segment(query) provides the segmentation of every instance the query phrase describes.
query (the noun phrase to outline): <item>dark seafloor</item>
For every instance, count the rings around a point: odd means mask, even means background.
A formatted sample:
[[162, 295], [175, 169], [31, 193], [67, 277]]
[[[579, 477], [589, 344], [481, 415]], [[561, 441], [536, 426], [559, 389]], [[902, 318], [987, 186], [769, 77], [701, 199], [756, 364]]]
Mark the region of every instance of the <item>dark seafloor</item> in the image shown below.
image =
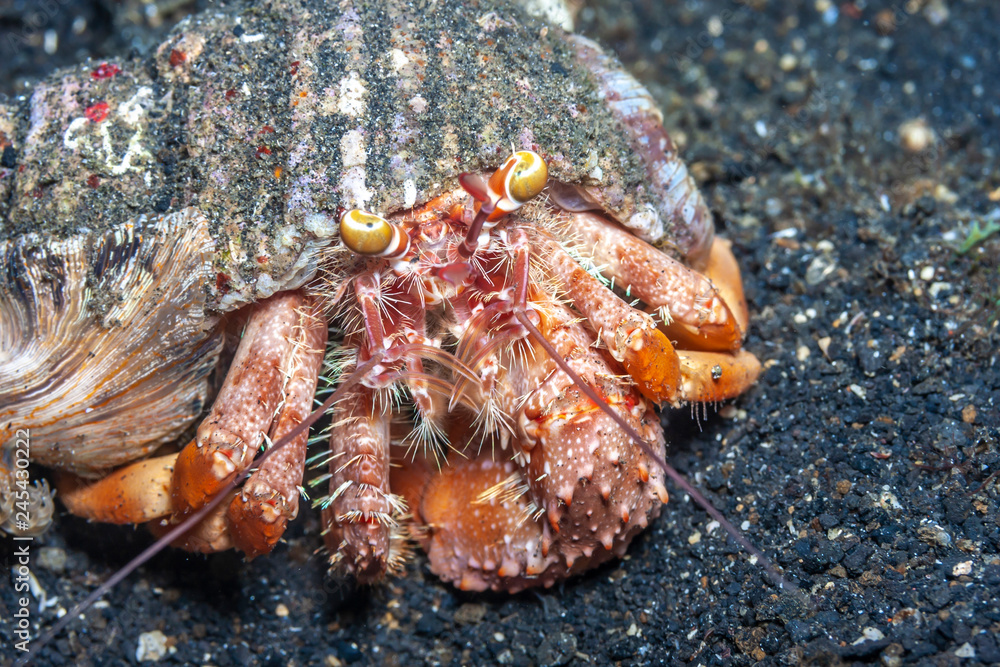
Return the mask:
[[[905, 664], [936, 665], [1000, 664], [1000, 484], [1000, 371], [996, 352], [1000, 298], [1000, 226], [1000, 6], [993, 2], [926, 0], [871, 2], [733, 0], [609, 2], [584, 9], [578, 27], [613, 48], [660, 100], [667, 122], [715, 212], [719, 229], [734, 241], [754, 319], [747, 345], [767, 366], [756, 387], [732, 404], [697, 421], [687, 409], [669, 413], [669, 458], [801, 588], [802, 596], [784, 593], [677, 489], [663, 515], [632, 547], [627, 558], [550, 590], [509, 596], [463, 594], [433, 578], [418, 555], [401, 578], [369, 590], [330, 580], [313, 550], [320, 544], [317, 516], [307, 510], [272, 556], [245, 563], [233, 553], [206, 558], [168, 550], [127, 580], [40, 654], [37, 664], [131, 664], [159, 656], [164, 664], [259, 665], [436, 664], [587, 665]], [[0, 90], [13, 95], [56, 65], [149, 47], [172, 21], [198, 3], [94, 0], [0, 1]], [[32, 570], [45, 594], [44, 612], [33, 599], [31, 620], [44, 628], [151, 541], [145, 532], [92, 524], [62, 515], [52, 531], [32, 545]], [[11, 663], [15, 594], [7, 585], [0, 588], [0, 664]], [[0, 554], [12, 566], [13, 544], [3, 539]]]

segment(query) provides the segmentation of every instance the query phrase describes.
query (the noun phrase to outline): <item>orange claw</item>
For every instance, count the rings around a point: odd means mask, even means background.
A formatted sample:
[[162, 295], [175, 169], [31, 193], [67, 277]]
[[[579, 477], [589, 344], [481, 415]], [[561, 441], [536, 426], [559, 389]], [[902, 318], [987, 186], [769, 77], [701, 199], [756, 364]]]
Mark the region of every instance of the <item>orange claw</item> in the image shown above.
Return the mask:
[[575, 306], [598, 332], [614, 358], [621, 362], [644, 396], [656, 402], [676, 401], [681, 367], [672, 343], [657, 327], [651, 316], [631, 307], [586, 271], [554, 240], [542, 240], [550, 256], [550, 268], [559, 279]]
[[744, 350], [733, 353], [723, 353], [700, 351], [679, 351], [683, 379], [681, 389], [681, 399], [690, 401], [715, 402], [735, 397], [747, 390], [756, 380], [761, 370], [761, 365], [754, 355]]
[[142, 523], [171, 513], [170, 490], [171, 477], [177, 455], [171, 455], [144, 460], [118, 470], [92, 483], [70, 474], [62, 474], [58, 477], [57, 486], [61, 500], [71, 513], [93, 520], [117, 524]]
[[530, 515], [529, 500], [525, 495], [517, 495], [507, 490], [505, 485], [512, 485], [508, 480], [517, 479], [516, 466], [511, 462], [495, 462], [488, 454], [469, 459], [457, 457], [433, 476], [415, 499], [420, 520], [426, 524], [424, 545], [428, 552], [432, 572], [452, 581], [462, 590], [485, 591], [496, 581], [503, 581], [515, 591], [524, 587], [523, 579], [537, 576], [557, 561], [554, 556], [547, 557], [541, 553], [542, 527], [537, 521], [525, 519]]
[[674, 347], [666, 336], [660, 330], [655, 329], [634, 329], [629, 333], [620, 349], [624, 351], [622, 362], [627, 372], [635, 382], [638, 390], [647, 398], [658, 403], [676, 400], [681, 373], [680, 361]]

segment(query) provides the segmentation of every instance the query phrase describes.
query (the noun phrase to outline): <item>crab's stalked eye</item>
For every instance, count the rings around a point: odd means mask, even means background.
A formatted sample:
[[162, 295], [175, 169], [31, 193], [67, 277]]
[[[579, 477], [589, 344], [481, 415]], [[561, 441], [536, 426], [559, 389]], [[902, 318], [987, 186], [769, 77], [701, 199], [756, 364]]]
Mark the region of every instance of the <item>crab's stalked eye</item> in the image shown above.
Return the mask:
[[536, 153], [532, 151], [517, 151], [491, 176], [489, 185], [491, 190], [506, 201], [507, 206], [500, 206], [509, 212], [516, 209], [536, 196], [543, 190], [547, 182], [548, 173], [545, 161]]
[[515, 211], [540, 193], [546, 186], [548, 175], [547, 165], [542, 157], [533, 151], [515, 151], [491, 176], [487, 182], [479, 174], [464, 173], [459, 176], [460, 185], [481, 204], [464, 241], [458, 249], [460, 257], [470, 257], [480, 241], [485, 242], [489, 239], [481, 234], [491, 229], [507, 215]]
[[530, 151], [520, 151], [511, 156], [517, 160], [507, 178], [506, 187], [506, 195], [513, 200], [524, 203], [534, 198], [543, 190], [547, 182], [548, 174], [546, 162], [537, 153]]
[[356, 253], [369, 256], [400, 257], [405, 254], [409, 247], [409, 237], [403, 229], [394, 225], [384, 218], [374, 214], [357, 209], [353, 209], [344, 213], [341, 219], [340, 230], [341, 239], [348, 248]]

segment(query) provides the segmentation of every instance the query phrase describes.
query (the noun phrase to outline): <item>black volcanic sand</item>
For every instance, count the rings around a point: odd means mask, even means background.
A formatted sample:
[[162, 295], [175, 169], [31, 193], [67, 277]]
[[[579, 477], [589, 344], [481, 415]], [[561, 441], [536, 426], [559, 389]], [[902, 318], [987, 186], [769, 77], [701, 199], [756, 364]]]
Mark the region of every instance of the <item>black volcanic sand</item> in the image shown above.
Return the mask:
[[[512, 596], [464, 594], [438, 582], [418, 555], [403, 578], [363, 591], [325, 578], [315, 513], [307, 512], [272, 556], [245, 563], [232, 553], [203, 558], [173, 551], [157, 556], [45, 650], [38, 664], [133, 664], [142, 634], [161, 632], [169, 649], [162, 662], [226, 665], [463, 664], [881, 664], [964, 665], [1000, 663], [1000, 527], [998, 521], [1000, 366], [997, 362], [1000, 233], [959, 252], [975, 225], [985, 229], [1000, 218], [1000, 175], [996, 174], [1000, 104], [1000, 10], [995, 3], [920, 1], [895, 3], [808, 1], [610, 2], [581, 15], [581, 28], [615, 50], [654, 93], [743, 268], [753, 321], [747, 345], [767, 366], [757, 386], [725, 409], [696, 420], [689, 409], [668, 413], [670, 459], [801, 588], [799, 595], [783, 592], [679, 490], [659, 520], [631, 547], [628, 557], [555, 589]], [[31, 618], [45, 627], [151, 541], [144, 532], [89, 524], [63, 515], [52, 532], [32, 547], [32, 570], [53, 604]], [[103, 11], [106, 22], [137, 5], [65, 0], [51, 27], [70, 26], [76, 13]], [[0, 89], [16, 90], [12, 77], [39, 74], [47, 62], [37, 50], [24, 53], [0, 79]], [[93, 28], [91, 48], [141, 47], [142, 25], [127, 40], [106, 25]], [[3, 664], [10, 661], [14, 594], [7, 586], [0, 594]], [[0, 30], [19, 30], [17, 11], [1, 10]]]

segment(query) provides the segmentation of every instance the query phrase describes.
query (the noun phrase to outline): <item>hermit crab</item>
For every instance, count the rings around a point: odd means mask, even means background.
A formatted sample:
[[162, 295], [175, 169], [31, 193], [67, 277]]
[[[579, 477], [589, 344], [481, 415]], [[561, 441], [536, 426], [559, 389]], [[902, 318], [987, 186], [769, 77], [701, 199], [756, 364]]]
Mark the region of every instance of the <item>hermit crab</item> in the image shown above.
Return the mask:
[[[221, 506], [175, 544], [198, 552], [240, 548], [250, 557], [269, 552], [299, 509], [308, 439], [295, 428], [311, 411], [318, 386], [336, 387], [328, 429], [311, 458], [325, 472], [317, 481], [329, 556], [334, 567], [371, 583], [397, 567], [408, 542], [425, 546], [432, 571], [464, 589], [513, 591], [553, 583], [621, 554], [668, 498], [659, 464], [665, 444], [656, 405], [719, 401], [742, 393], [756, 378], [760, 365], [741, 345], [748, 319], [737, 264], [681, 159], [648, 92], [593, 42], [565, 31], [570, 14], [555, 3], [529, 3], [539, 16], [517, 4], [488, 0], [369, 3], [287, 0], [233, 5], [185, 20], [150, 58], [94, 63], [53, 74], [24, 99], [0, 102], [0, 443], [27, 431], [32, 461], [56, 469], [59, 495], [69, 511], [98, 521], [147, 524], [158, 533], [200, 508], [246, 470], [254, 472]], [[292, 433], [292, 440], [259, 464], [257, 453]], [[200, 419], [195, 435], [179, 452], [169, 445]], [[229, 365], [213, 400], [213, 375]]]

